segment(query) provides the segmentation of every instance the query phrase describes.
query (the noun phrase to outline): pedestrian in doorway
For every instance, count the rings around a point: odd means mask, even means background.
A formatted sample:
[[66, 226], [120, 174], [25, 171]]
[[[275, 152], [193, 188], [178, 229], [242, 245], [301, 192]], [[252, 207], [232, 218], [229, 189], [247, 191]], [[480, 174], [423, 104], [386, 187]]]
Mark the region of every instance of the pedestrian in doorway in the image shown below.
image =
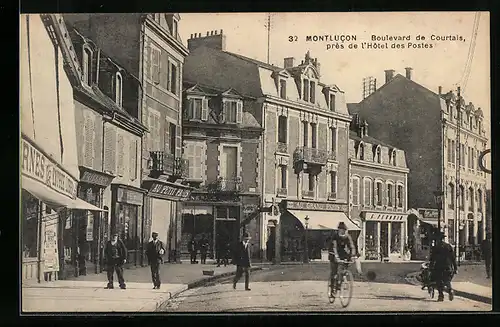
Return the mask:
[[190, 241], [188, 244], [188, 250], [190, 253], [190, 258], [191, 264], [193, 264], [197, 263], [196, 259], [197, 253], [197, 243], [194, 237], [195, 236], [192, 236]]
[[481, 244], [481, 250], [483, 258], [485, 262], [486, 274], [488, 280], [491, 276], [491, 255], [492, 257], [491, 248], [492, 244], [491, 243], [491, 235], [492, 234], [488, 233], [486, 235], [486, 239], [483, 240]]
[[209, 244], [208, 240], [204, 234], [202, 238], [200, 241], [200, 250], [201, 260], [201, 264], [206, 264], [206, 260]]
[[120, 289], [126, 289], [126, 286], [123, 275], [123, 266], [126, 262], [127, 250], [123, 242], [119, 238], [117, 233], [114, 233], [111, 240], [107, 242], [104, 250], [107, 269], [107, 273], [108, 283], [106, 289], [114, 289], [113, 280], [114, 272], [116, 271], [119, 283]]
[[245, 277], [245, 290], [250, 291], [249, 284], [249, 272], [251, 265], [250, 245], [249, 242], [251, 238], [248, 233], [245, 233], [241, 242], [239, 242], [235, 252], [235, 262], [237, 266], [236, 274], [233, 280], [233, 289], [236, 289], [236, 285], [239, 280], [244, 273]]
[[160, 289], [161, 282], [160, 277], [160, 266], [163, 262], [163, 256], [165, 253], [165, 249], [164, 245], [162, 241], [158, 240], [158, 233], [153, 231], [152, 236], [152, 240], [148, 244], [146, 249], [146, 253], [147, 259], [151, 269], [152, 279], [153, 285], [154, 285], [153, 289]]
[[440, 302], [444, 301], [444, 289], [446, 288], [448, 292], [450, 301], [452, 301], [454, 297], [454, 292], [451, 285], [451, 281], [453, 277], [457, 272], [458, 267], [456, 257], [454, 252], [452, 246], [444, 241], [444, 233], [439, 232], [437, 236], [436, 243], [431, 252], [430, 262], [431, 272], [431, 279], [436, 283], [436, 287], [438, 291], [438, 301]]

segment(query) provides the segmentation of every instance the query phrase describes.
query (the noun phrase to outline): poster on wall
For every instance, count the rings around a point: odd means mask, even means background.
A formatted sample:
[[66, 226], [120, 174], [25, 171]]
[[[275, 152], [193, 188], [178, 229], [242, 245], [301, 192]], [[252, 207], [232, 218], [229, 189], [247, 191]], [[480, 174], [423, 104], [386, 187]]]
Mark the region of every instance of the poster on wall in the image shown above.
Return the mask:
[[53, 221], [46, 222], [45, 225], [43, 253], [44, 267], [43, 272], [55, 272], [59, 271], [59, 264], [58, 243], [58, 239], [57, 235], [58, 229], [57, 219], [55, 222]]
[[87, 217], [86, 237], [86, 241], [93, 241], [94, 220], [94, 215], [90, 212], [88, 212]]

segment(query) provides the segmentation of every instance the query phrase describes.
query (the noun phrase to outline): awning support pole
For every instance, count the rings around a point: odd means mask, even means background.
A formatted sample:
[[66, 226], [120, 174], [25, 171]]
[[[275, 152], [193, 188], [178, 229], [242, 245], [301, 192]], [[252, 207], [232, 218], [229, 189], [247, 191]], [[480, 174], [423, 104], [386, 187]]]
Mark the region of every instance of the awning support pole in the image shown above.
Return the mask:
[[43, 203], [40, 201], [38, 201], [37, 220], [38, 220], [37, 229], [37, 235], [38, 233], [37, 242], [37, 279], [38, 283], [41, 283], [42, 271], [42, 267], [41, 263], [42, 259], [42, 209]]

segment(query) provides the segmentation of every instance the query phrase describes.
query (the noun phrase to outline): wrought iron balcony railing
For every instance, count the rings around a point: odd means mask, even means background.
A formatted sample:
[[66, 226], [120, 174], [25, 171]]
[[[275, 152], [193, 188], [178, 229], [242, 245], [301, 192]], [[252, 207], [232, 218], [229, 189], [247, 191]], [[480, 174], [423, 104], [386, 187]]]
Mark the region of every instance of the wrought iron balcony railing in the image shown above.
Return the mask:
[[174, 154], [169, 153], [164, 151], [151, 151], [150, 154], [151, 163], [150, 165], [150, 169], [155, 172], [167, 175], [172, 175], [174, 171], [174, 166], [175, 158]]
[[328, 157], [328, 151], [322, 150], [316, 148], [302, 147], [298, 147], [294, 153], [294, 162], [302, 162], [310, 164], [325, 165], [327, 161]]
[[187, 179], [189, 176], [189, 163], [188, 159], [185, 159], [181, 157], [177, 157], [176, 159], [175, 157], [175, 162], [173, 175], [180, 178]]
[[240, 192], [242, 182], [240, 177], [230, 178], [225, 178], [220, 177], [216, 181], [211, 183], [207, 186], [207, 190], [210, 192], [215, 193], [236, 192]]

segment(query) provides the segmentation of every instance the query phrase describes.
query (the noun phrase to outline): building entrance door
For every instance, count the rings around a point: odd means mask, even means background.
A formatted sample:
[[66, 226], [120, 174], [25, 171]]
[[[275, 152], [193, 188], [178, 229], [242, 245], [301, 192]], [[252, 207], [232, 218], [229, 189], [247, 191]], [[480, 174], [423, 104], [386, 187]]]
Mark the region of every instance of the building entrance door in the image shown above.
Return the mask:
[[380, 241], [380, 248], [381, 246], [380, 252], [381, 258], [385, 258], [388, 257], [389, 251], [389, 244], [388, 237], [389, 239], [388, 226], [388, 222], [381, 222]]

